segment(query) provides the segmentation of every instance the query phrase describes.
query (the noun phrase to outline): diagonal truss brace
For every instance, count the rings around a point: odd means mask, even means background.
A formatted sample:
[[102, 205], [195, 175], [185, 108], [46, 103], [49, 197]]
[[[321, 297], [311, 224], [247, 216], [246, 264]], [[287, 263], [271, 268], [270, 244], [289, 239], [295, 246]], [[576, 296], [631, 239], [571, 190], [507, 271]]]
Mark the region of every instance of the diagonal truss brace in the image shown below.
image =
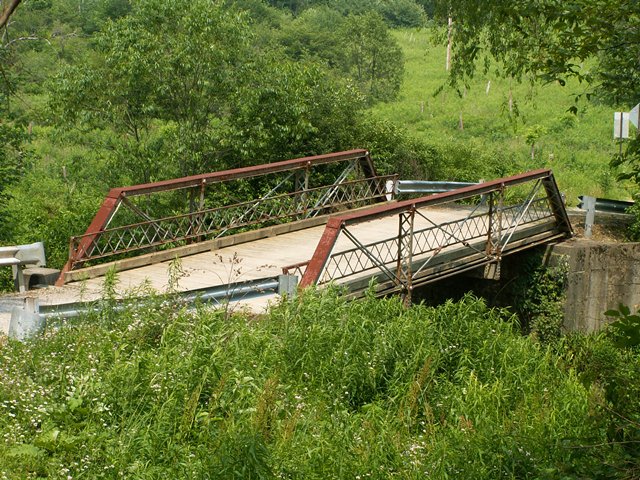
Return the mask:
[[507, 231], [507, 235], [504, 241], [499, 244], [499, 251], [502, 252], [506, 248], [518, 227], [524, 218], [539, 191], [542, 184], [539, 178], [534, 185], [528, 196], [527, 200], [522, 204], [520, 209], [517, 213], [515, 217], [513, 222], [508, 226]]
[[341, 184], [345, 182], [348, 177], [357, 167], [358, 163], [355, 161], [350, 161], [347, 166], [336, 180], [332, 186], [333, 188], [329, 189], [315, 204], [312, 210], [314, 213], [310, 214], [313, 217], [317, 216], [320, 211], [319, 207], [324, 205], [331, 201], [331, 200], [337, 193]]
[[397, 285], [400, 285], [401, 283], [398, 276], [394, 275], [392, 271], [381, 262], [374, 254], [351, 233], [347, 228], [343, 226], [342, 231], [345, 235], [357, 248], [361, 250], [366, 257], [377, 267], [392, 281]]
[[229, 226], [221, 231], [215, 238], [218, 238], [222, 236], [228, 231], [238, 225], [241, 224], [242, 220], [258, 208], [261, 204], [274, 197], [274, 195], [295, 173], [294, 171], [288, 175], [282, 180], [266, 194], [251, 204], [251, 206], [240, 215], [229, 222]]

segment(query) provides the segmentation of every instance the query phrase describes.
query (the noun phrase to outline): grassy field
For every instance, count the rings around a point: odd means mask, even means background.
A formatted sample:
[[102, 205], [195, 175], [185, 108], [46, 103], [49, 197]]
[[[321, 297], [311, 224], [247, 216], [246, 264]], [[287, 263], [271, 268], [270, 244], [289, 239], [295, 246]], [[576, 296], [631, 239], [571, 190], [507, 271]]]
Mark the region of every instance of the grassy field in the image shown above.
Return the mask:
[[[399, 99], [395, 102], [377, 105], [372, 111], [373, 115], [391, 120], [428, 143], [443, 145], [467, 144], [481, 150], [506, 153], [514, 159], [517, 170], [552, 168], [570, 205], [576, 204], [578, 194], [621, 199], [630, 198], [630, 192], [616, 181], [615, 174], [608, 166], [611, 157], [619, 148], [612, 137], [612, 121], [614, 108], [584, 101], [578, 103], [579, 111], [576, 116], [566, 111], [575, 104], [574, 95], [583, 92], [584, 88], [575, 82], [563, 87], [557, 84], [533, 85], [498, 78], [494, 75], [480, 73], [460, 95], [449, 87], [435, 94], [446, 81], [445, 60], [445, 48], [431, 44], [429, 31], [423, 30], [399, 30], [394, 33], [406, 56], [405, 76]], [[531, 152], [531, 141], [536, 145], [533, 159]], [[509, 110], [510, 95], [513, 103], [511, 114]], [[464, 128], [460, 129], [461, 116]]]

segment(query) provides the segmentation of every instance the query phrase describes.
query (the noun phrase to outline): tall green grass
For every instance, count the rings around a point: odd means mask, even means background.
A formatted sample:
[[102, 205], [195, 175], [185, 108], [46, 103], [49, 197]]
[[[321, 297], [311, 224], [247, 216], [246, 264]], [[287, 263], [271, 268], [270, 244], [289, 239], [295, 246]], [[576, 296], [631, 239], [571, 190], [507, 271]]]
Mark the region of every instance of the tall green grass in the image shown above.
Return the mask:
[[[487, 74], [479, 73], [461, 93], [446, 87], [435, 94], [446, 83], [445, 48], [432, 45], [430, 30], [396, 30], [395, 35], [405, 54], [405, 77], [398, 101], [378, 105], [373, 108], [372, 114], [398, 123], [425, 142], [459, 150], [461, 145], [487, 156], [506, 156], [510, 164], [505, 166], [506, 173], [539, 168], [552, 168], [558, 179], [561, 189], [566, 192], [569, 204], [576, 204], [578, 195], [589, 195], [614, 198], [629, 198], [630, 194], [625, 185], [618, 183], [608, 165], [612, 156], [619, 148], [612, 138], [612, 121], [615, 108], [581, 100], [577, 104], [579, 111], [577, 116], [567, 112], [575, 103], [575, 95], [585, 92], [586, 87], [571, 81], [565, 87], [555, 84], [519, 83], [515, 81], [501, 78], [491, 68]], [[531, 141], [535, 144], [534, 159], [531, 158]], [[514, 108], [508, 110], [510, 97]], [[459, 128], [461, 115], [464, 129]], [[619, 106], [618, 109], [627, 109], [632, 106]]]
[[[504, 311], [488, 309], [482, 301], [471, 297], [435, 308], [416, 306], [406, 309], [398, 299], [378, 300], [371, 297], [350, 304], [335, 291], [308, 291], [292, 303], [283, 303], [261, 318], [202, 307], [191, 312], [165, 298], [117, 314], [108, 309], [76, 322], [51, 324], [44, 336], [23, 344], [6, 340], [0, 347], [0, 478], [131, 478], [135, 479], [194, 478], [384, 479], [391, 478], [585, 478], [606, 468], [606, 462], [623, 454], [618, 446], [607, 444], [607, 417], [600, 414], [598, 390], [588, 389], [558, 355], [518, 334], [518, 328]], [[603, 445], [596, 450], [585, 445]]]

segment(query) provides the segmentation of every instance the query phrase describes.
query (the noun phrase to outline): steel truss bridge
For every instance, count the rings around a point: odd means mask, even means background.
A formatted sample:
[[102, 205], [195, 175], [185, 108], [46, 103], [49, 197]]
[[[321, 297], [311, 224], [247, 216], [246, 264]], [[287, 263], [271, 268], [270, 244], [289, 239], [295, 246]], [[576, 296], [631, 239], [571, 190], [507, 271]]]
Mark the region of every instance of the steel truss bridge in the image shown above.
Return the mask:
[[[332, 283], [343, 285], [354, 297], [362, 293], [374, 279], [378, 294], [401, 293], [409, 302], [413, 288], [472, 269], [494, 278], [505, 255], [572, 236], [572, 229], [551, 170], [538, 170], [427, 196], [399, 200], [394, 193], [397, 175], [379, 175], [367, 150], [354, 150], [113, 189], [108, 193], [86, 232], [71, 239], [69, 259], [58, 281], [61, 292], [81, 279], [89, 286], [109, 269], [117, 269], [128, 288], [144, 280], [162, 286], [172, 259], [179, 256], [188, 272], [180, 289], [193, 292], [237, 288], [260, 290], [282, 278], [302, 287]], [[232, 279], [229, 266], [220, 260], [224, 256], [245, 270]]]

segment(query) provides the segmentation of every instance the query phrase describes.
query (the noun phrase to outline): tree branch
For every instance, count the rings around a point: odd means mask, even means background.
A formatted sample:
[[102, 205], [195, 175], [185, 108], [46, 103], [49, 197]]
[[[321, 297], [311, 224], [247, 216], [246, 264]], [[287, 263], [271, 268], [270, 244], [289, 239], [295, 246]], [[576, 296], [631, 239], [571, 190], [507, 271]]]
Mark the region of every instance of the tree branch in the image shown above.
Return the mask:
[[2, 29], [7, 23], [10, 17], [17, 7], [22, 0], [10, 0], [8, 5], [5, 8], [0, 18], [0, 29]]
[[51, 45], [50, 41], [45, 38], [41, 38], [36, 36], [28, 36], [26, 37], [19, 37], [11, 40], [4, 45], [4, 48], [8, 48], [14, 43], [20, 41], [30, 40], [33, 41], [40, 41], [40, 40], [44, 41], [48, 44]]

